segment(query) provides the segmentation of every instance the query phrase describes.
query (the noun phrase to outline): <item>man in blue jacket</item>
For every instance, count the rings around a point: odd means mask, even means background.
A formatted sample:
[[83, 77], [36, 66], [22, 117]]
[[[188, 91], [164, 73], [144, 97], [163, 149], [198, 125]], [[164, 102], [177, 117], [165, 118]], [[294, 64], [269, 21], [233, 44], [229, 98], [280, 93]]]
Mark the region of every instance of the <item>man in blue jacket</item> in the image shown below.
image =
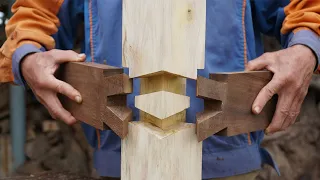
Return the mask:
[[[279, 95], [278, 105], [273, 119], [266, 132], [270, 134], [285, 129], [294, 123], [306, 93], [313, 73], [317, 66], [319, 58], [320, 42], [319, 38], [320, 30], [320, 2], [304, 0], [262, 0], [258, 1], [240, 0], [207, 0], [206, 43], [205, 69], [199, 71], [199, 75], [208, 77], [209, 73], [267, 69], [274, 73], [274, 77], [270, 83], [261, 90], [252, 107], [254, 113], [258, 114], [263, 108], [267, 101], [275, 94]], [[53, 117], [64, 121], [69, 124], [76, 122], [74, 117], [61, 106], [56, 94], [61, 93], [80, 103], [82, 99], [81, 94], [69, 85], [56, 79], [53, 75], [60, 63], [71, 61], [81, 61], [86, 60], [101, 63], [105, 60], [108, 65], [121, 67], [122, 0], [79, 0], [75, 1], [67, 0], [57, 0], [46, 3], [38, 0], [29, 1], [17, 0], [13, 8], [15, 14], [8, 24], [7, 33], [9, 37], [2, 51], [5, 57], [12, 58], [12, 69], [16, 83], [22, 85], [28, 85], [33, 91], [41, 103], [45, 105]], [[262, 164], [266, 163], [278, 170], [269, 153], [260, 146], [264, 132], [259, 131], [231, 137], [224, 137], [212, 136], [203, 142], [203, 166], [202, 173], [203, 179], [230, 177], [230, 179], [254, 179]], [[99, 131], [83, 123], [84, 130], [89, 143], [95, 148], [94, 159], [96, 169], [101, 176], [120, 178], [120, 139], [112, 131]], [[191, 97], [191, 105], [187, 112], [187, 121], [194, 123], [196, 113], [203, 110], [203, 102], [195, 97], [195, 81], [187, 80], [187, 95]], [[260, 33], [277, 37], [285, 49], [277, 52], [263, 54], [263, 48]], [[78, 24], [84, 22], [85, 33], [82, 51], [85, 54], [78, 54], [72, 51], [64, 51], [72, 49]], [[135, 80], [134, 94], [129, 95], [128, 104], [134, 111], [134, 118], [137, 119], [138, 113], [133, 104], [133, 97], [138, 93], [139, 81]]]

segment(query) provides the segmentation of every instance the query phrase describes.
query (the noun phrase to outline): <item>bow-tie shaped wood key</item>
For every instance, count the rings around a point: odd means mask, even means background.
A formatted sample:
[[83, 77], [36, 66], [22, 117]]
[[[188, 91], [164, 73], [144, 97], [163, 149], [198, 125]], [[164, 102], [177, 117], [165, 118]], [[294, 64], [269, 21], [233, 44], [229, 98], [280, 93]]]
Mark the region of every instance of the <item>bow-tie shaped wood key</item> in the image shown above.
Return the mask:
[[64, 96], [60, 98], [62, 102], [62, 104], [76, 119], [86, 123], [98, 129], [103, 130], [110, 129], [123, 139], [128, 133], [128, 123], [132, 118], [132, 110], [126, 106], [126, 94], [132, 93], [132, 80], [127, 75], [123, 73], [123, 69], [96, 63], [84, 62], [80, 63], [76, 62], [71, 62], [61, 66], [58, 73], [58, 78], [69, 84], [79, 91], [82, 97], [83, 101], [81, 104], [75, 102]]
[[198, 76], [197, 83], [197, 97], [204, 99], [205, 107], [204, 112], [197, 114], [197, 133], [198, 141], [202, 141], [210, 136], [214, 134], [220, 135], [231, 136], [265, 129], [270, 123], [274, 114], [276, 105], [276, 97], [274, 97], [268, 102], [259, 115], [252, 114], [252, 105], [256, 97], [262, 88], [272, 79], [273, 75], [270, 71], [257, 71], [255, 72], [222, 73], [218, 74], [210, 74], [210, 79]]

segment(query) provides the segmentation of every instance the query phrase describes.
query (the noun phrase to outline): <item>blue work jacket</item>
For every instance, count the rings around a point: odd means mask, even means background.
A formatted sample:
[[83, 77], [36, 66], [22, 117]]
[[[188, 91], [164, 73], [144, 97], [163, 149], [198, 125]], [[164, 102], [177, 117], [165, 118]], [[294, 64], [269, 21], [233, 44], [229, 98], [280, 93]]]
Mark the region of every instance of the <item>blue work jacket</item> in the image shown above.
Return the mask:
[[[297, 33], [281, 34], [280, 30], [285, 16], [283, 7], [289, 4], [289, 0], [258, 0], [254, 1], [244, 0], [207, 0], [205, 68], [197, 71], [200, 76], [208, 77], [209, 73], [221, 72], [244, 71], [245, 63], [263, 54], [263, 49], [261, 33], [277, 37], [283, 47], [287, 47], [293, 39], [299, 39], [301, 44], [310, 44], [310, 39], [304, 37], [312, 36], [308, 30]], [[122, 67], [122, 0], [65, 0], [62, 5], [58, 14], [61, 24], [58, 33], [54, 35], [57, 49], [72, 49], [78, 28], [80, 23], [84, 22], [84, 33], [82, 50], [87, 56], [87, 61], [93, 61], [100, 64], [106, 61], [107, 65]], [[264, 135], [263, 130], [251, 133], [228, 137], [217, 136], [213, 135], [203, 142], [203, 154], [202, 177], [204, 179], [231, 176], [246, 173], [260, 169], [262, 164], [266, 163], [278, 170], [269, 153], [264, 149], [260, 145]], [[83, 128], [89, 143], [94, 149], [94, 165], [101, 176], [120, 177], [120, 169], [121, 143], [120, 139], [116, 134], [108, 130], [98, 132], [92, 127], [83, 123]], [[195, 123], [195, 113], [203, 111], [204, 105], [202, 100], [195, 97], [196, 91], [196, 85], [195, 80], [187, 80], [187, 94], [191, 99], [191, 104], [187, 111], [187, 122]], [[24, 45], [16, 50], [13, 56], [13, 70], [15, 75], [16, 83], [22, 84], [19, 65], [23, 55], [36, 50], [29, 46]], [[128, 96], [128, 106], [134, 110], [134, 120], [138, 120], [139, 112], [134, 106], [134, 96], [139, 94], [139, 80], [134, 78], [134, 92]]]

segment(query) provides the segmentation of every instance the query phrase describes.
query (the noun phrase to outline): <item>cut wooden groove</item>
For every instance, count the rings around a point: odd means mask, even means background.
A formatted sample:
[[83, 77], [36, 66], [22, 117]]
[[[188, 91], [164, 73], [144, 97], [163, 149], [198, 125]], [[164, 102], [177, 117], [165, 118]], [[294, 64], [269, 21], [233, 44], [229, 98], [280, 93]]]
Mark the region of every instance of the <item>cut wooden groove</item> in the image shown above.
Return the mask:
[[165, 119], [186, 109], [189, 108], [190, 104], [190, 98], [187, 96], [182, 95], [169, 92], [165, 91], [157, 91], [159, 92], [155, 92], [147, 94], [140, 95], [135, 97], [135, 106], [139, 109], [147, 113], [160, 119]]
[[160, 74], [155, 76], [151, 76], [147, 78], [140, 78], [140, 94], [146, 94], [159, 91], [165, 91], [183, 95], [185, 95], [186, 87], [186, 79], [181, 77], [176, 76], [172, 74], [166, 73], [162, 73]]
[[160, 119], [145, 112], [141, 111], [140, 112], [140, 120], [146, 122], [148, 122], [164, 130], [170, 129], [171, 127], [180, 122], [184, 122], [186, 117], [186, 110], [185, 110], [181, 112], [173, 115], [169, 117], [164, 119]]

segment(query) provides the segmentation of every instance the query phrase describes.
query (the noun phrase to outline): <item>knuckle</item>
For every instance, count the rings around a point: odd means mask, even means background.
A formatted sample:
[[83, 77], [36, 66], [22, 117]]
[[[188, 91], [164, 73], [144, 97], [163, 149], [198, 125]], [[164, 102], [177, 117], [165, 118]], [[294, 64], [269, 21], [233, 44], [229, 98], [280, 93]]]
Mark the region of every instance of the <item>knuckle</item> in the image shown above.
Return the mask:
[[265, 87], [265, 90], [268, 95], [268, 97], [272, 97], [276, 92], [276, 89], [271, 87]]
[[295, 120], [298, 115], [299, 115], [300, 111], [301, 110], [297, 111], [294, 111], [290, 112], [288, 116], [291, 120]]
[[283, 116], [288, 117], [290, 115], [290, 111], [288, 109], [284, 108], [283, 108], [281, 109], [280, 110], [280, 114]]
[[59, 52], [58, 51], [57, 49], [53, 49], [47, 52], [52, 55], [53, 55]]
[[267, 61], [271, 61], [273, 63], [275, 59], [275, 54], [270, 52], [267, 52], [262, 55], [263, 59]]
[[253, 66], [251, 61], [250, 60], [247, 64], [247, 68], [252, 69], [252, 65]]
[[288, 74], [286, 74], [283, 78], [288, 82], [292, 82], [293, 80], [293, 79], [292, 75]]
[[273, 53], [267, 52], [262, 55], [264, 58], [269, 58], [273, 55], [271, 54]]
[[56, 86], [56, 90], [58, 93], [62, 93], [63, 92], [63, 88], [62, 83], [58, 83]]
[[288, 74], [283, 77], [283, 78], [286, 83], [294, 83], [295, 81], [295, 80], [294, 76], [293, 76], [289, 74]]
[[297, 74], [296, 73], [295, 71], [289, 71], [287, 74], [287, 75], [290, 80], [294, 80], [297, 78], [295, 78]]
[[52, 117], [53, 118], [57, 120], [58, 118], [59, 120], [59, 115], [58, 111], [54, 109], [50, 109], [49, 112]]
[[74, 53], [74, 51], [70, 50], [66, 50], [67, 53]]
[[249, 61], [247, 64], [248, 67], [253, 67], [255, 63], [255, 61]]

